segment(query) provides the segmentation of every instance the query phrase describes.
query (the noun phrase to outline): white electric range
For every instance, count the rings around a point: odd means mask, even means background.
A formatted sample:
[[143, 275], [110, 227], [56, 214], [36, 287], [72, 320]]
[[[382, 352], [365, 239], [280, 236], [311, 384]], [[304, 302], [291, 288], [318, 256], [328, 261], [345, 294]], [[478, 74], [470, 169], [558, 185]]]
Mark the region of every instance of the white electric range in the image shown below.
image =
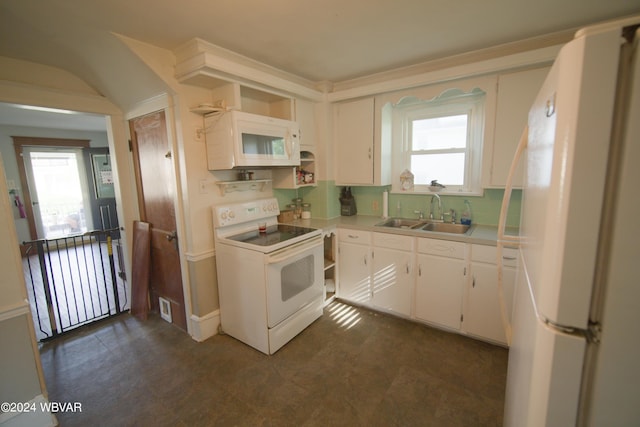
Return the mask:
[[321, 230], [276, 223], [279, 212], [277, 201], [274, 197], [233, 204], [213, 206], [213, 215], [221, 323], [221, 331], [267, 354], [274, 353], [323, 314], [323, 239]]

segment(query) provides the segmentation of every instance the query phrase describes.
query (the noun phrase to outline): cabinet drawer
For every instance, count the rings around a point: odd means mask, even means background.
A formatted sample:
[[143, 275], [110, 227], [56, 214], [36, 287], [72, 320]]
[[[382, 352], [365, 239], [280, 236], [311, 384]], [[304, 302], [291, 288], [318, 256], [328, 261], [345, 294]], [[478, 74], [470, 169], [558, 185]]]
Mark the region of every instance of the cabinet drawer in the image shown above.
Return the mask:
[[444, 256], [450, 258], [465, 259], [466, 243], [434, 239], [428, 239], [422, 238], [417, 240], [418, 252], [420, 253]]
[[338, 234], [340, 242], [346, 242], [367, 245], [371, 244], [371, 232], [359, 230], [351, 229], [340, 229]]
[[409, 236], [398, 235], [386, 233], [373, 233], [373, 242], [374, 246], [385, 248], [403, 250], [412, 252], [414, 249], [414, 238]]
[[[497, 248], [493, 246], [478, 245], [474, 244], [471, 249], [471, 261], [476, 262], [480, 262], [492, 264], [496, 265]], [[517, 249], [509, 248], [503, 248], [503, 265], [506, 266], [517, 267], [517, 259], [518, 253]]]

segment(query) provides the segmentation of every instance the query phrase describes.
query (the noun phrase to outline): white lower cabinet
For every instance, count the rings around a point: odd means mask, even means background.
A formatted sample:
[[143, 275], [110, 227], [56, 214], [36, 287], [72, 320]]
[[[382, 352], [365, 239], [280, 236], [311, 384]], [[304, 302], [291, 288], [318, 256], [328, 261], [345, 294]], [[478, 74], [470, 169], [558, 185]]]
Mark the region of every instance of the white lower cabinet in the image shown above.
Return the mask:
[[345, 229], [338, 229], [338, 280], [337, 297], [361, 304], [367, 304], [371, 298], [371, 233], [365, 231]]
[[433, 239], [426, 239], [418, 238], [417, 243], [417, 274], [415, 298], [415, 310], [414, 315], [418, 319], [456, 330], [460, 330], [462, 309], [462, 300], [465, 280], [466, 266], [466, 247], [465, 243]]
[[413, 246], [414, 238], [386, 233], [372, 233], [359, 230], [339, 229], [339, 249], [338, 262], [339, 282], [338, 297], [345, 300], [405, 316], [410, 316], [414, 278], [413, 269]]
[[[505, 345], [507, 341], [502, 319], [498, 292], [497, 247], [452, 241], [342, 228], [338, 229], [337, 296], [347, 301], [396, 314], [494, 343]], [[517, 250], [505, 248], [503, 252], [503, 288], [507, 314], [510, 322], [517, 261]]]
[[407, 236], [396, 235], [384, 233], [374, 233], [373, 237], [372, 292], [372, 305], [385, 310], [406, 316], [410, 316], [411, 310], [412, 293], [414, 280], [413, 262], [414, 238]]
[[[502, 319], [498, 290], [498, 278], [496, 252], [496, 247], [471, 244], [470, 271], [466, 292], [463, 329], [467, 334], [490, 341], [502, 344], [508, 344]], [[507, 318], [511, 321], [511, 314], [517, 262], [517, 250], [506, 248], [503, 251], [503, 287]]]

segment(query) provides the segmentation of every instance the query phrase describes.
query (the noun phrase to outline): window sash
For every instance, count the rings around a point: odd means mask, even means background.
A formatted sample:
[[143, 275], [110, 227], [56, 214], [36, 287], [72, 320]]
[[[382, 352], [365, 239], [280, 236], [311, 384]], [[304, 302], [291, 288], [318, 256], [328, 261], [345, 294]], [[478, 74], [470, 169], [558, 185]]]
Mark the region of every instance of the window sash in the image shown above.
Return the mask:
[[[437, 156], [449, 154], [464, 154], [463, 165], [463, 171], [447, 172], [442, 173], [438, 176], [432, 175], [423, 182], [420, 171], [414, 170], [415, 181], [414, 190], [419, 191], [429, 191], [428, 188], [432, 180], [437, 180], [451, 190], [459, 190], [469, 186], [469, 166], [471, 138], [470, 131], [472, 120], [472, 111], [467, 105], [457, 106], [447, 105], [430, 109], [429, 113], [421, 112], [418, 114], [408, 114], [405, 120], [404, 125], [407, 130], [408, 137], [406, 143], [407, 149], [404, 153], [404, 163], [408, 168], [412, 168], [414, 156]], [[440, 148], [413, 150], [413, 122], [419, 120], [452, 117], [466, 115], [466, 128], [464, 146], [462, 147]], [[462, 176], [462, 183], [452, 182], [446, 182], [446, 176], [453, 176], [451, 175]]]
[[[459, 96], [433, 99], [429, 101], [420, 101], [405, 105], [396, 105], [395, 113], [400, 120], [397, 124], [401, 125], [401, 144], [396, 153], [401, 161], [400, 170], [411, 169], [413, 156], [445, 154], [457, 154], [464, 153], [464, 170], [462, 171], [463, 181], [461, 185], [444, 182], [443, 178], [433, 177], [446, 186], [444, 193], [475, 193], [479, 191], [481, 174], [480, 163], [482, 149], [484, 110], [484, 99], [485, 93], [472, 91]], [[460, 115], [467, 115], [466, 141], [464, 147], [413, 150], [412, 135], [412, 122], [416, 120]], [[420, 173], [412, 170], [415, 177], [414, 192], [430, 192], [429, 186], [430, 180], [421, 182]]]

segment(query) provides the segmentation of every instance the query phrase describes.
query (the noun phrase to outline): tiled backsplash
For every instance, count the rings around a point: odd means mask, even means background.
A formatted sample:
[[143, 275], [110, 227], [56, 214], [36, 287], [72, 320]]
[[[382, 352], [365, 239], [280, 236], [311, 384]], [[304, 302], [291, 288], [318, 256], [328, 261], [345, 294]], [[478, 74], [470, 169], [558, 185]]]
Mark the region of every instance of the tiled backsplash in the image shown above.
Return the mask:
[[[305, 202], [311, 203], [312, 216], [318, 218], [333, 218], [340, 215], [339, 195], [341, 187], [336, 186], [333, 181], [319, 181], [317, 187], [305, 187], [298, 190], [274, 190], [274, 196], [278, 199], [281, 210], [297, 196], [302, 197]], [[445, 195], [441, 196], [443, 208], [447, 213], [450, 209], [455, 209], [458, 220], [465, 208], [465, 200], [469, 200], [471, 207], [472, 219], [474, 223], [489, 225], [497, 225], [504, 192], [502, 189], [484, 189], [484, 196], [459, 196]], [[389, 193], [389, 216], [411, 218], [419, 216], [414, 211], [422, 211], [427, 218], [429, 213], [430, 194], [411, 194]], [[351, 187], [356, 202], [358, 214], [365, 215], [382, 216], [383, 191], [390, 191], [390, 186], [383, 187]], [[519, 227], [522, 190], [513, 190], [507, 221], [507, 226]]]

